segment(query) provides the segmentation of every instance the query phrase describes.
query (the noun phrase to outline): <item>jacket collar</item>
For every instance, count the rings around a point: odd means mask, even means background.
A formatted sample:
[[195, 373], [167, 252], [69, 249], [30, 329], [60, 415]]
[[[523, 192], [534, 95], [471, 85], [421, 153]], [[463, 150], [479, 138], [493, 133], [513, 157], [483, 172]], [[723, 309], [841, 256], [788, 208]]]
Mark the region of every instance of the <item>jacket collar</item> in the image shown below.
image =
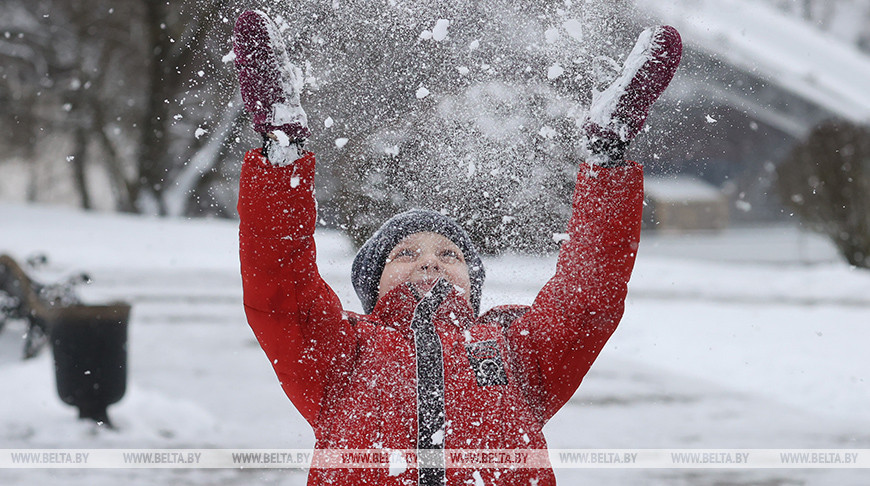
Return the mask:
[[[424, 296], [420, 294], [410, 283], [398, 286], [379, 299], [371, 315], [383, 324], [403, 330], [410, 329], [411, 322], [416, 308]], [[452, 323], [462, 329], [469, 327], [474, 321], [476, 317], [468, 301], [454, 286], [450, 285], [449, 292], [434, 314], [434, 321], [445, 320]]]

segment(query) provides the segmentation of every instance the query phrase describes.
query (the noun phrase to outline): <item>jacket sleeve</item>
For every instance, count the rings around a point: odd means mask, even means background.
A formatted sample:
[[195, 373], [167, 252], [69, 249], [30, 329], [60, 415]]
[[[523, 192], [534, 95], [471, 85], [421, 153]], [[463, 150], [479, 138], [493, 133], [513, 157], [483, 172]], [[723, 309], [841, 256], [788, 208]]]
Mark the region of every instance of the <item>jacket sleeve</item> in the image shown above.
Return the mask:
[[304, 417], [315, 427], [322, 405], [332, 389], [340, 385], [356, 347], [355, 334], [349, 322], [343, 318], [340, 300], [320, 276], [316, 264], [314, 233], [317, 213], [313, 187], [315, 160], [313, 154], [309, 154], [287, 167], [277, 167], [268, 162], [259, 149], [247, 152], [241, 171], [238, 208], [240, 219], [240, 257], [245, 309], [248, 321], [274, 369], [285, 392]]
[[643, 200], [643, 174], [641, 165], [632, 163], [628, 166], [611, 168], [581, 168], [573, 197], [573, 210], [568, 226], [568, 240], [563, 243], [559, 252], [555, 274], [539, 293], [530, 309], [507, 329], [507, 337], [530, 403], [544, 423], [570, 399], [606, 342], [615, 330], [623, 314], [627, 286], [634, 263], [639, 240]]

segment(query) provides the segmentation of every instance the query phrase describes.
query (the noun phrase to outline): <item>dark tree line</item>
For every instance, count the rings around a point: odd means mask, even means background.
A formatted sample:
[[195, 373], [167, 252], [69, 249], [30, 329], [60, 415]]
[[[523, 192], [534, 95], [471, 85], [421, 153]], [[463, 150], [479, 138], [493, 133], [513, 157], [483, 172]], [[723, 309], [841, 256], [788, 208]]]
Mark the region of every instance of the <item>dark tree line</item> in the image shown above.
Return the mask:
[[870, 268], [870, 127], [843, 121], [829, 121], [820, 125], [802, 142], [798, 143], [777, 169], [779, 191], [784, 202], [810, 227], [828, 236], [845, 259], [855, 267]]

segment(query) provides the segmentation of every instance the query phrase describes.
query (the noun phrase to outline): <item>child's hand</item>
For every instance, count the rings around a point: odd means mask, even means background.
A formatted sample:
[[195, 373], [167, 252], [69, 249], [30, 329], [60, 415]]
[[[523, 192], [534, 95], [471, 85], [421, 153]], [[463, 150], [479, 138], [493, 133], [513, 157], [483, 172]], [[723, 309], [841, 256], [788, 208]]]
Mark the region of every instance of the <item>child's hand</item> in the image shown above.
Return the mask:
[[278, 28], [265, 13], [258, 11], [246, 11], [240, 15], [236, 22], [233, 37], [233, 49], [244, 106], [251, 116], [255, 130], [263, 135], [268, 158], [275, 165], [287, 165], [296, 159], [310, 133], [307, 124], [307, 117], [301, 106], [299, 96], [302, 85], [302, 71], [290, 62], [285, 45]]
[[602, 166], [624, 165], [624, 152], [642, 127], [651, 107], [671, 81], [681, 59], [682, 45], [679, 33], [671, 26], [661, 26], [645, 30], [641, 33], [635, 46], [626, 60], [618, 77], [603, 90], [594, 92], [591, 106], [587, 118], [582, 126], [583, 144], [589, 153], [588, 162]]

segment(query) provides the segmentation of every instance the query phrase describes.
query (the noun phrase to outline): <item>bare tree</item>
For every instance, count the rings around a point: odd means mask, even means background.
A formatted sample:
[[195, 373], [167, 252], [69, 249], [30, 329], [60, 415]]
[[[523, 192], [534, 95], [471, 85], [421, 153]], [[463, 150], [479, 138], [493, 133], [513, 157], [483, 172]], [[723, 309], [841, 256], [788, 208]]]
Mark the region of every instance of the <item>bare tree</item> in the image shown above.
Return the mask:
[[147, 0], [119, 3], [108, 0], [9, 0], [0, 5], [0, 27], [6, 35], [0, 38], [0, 98], [7, 102], [14, 119], [1, 121], [15, 133], [8, 141], [22, 153], [34, 157], [33, 147], [57, 135], [69, 141], [73, 182], [83, 207], [90, 208], [92, 187], [90, 171], [101, 169], [111, 182], [116, 206], [119, 210], [163, 214], [181, 214], [207, 211], [213, 214], [232, 214], [233, 191], [223, 182], [226, 147], [235, 141], [234, 131], [240, 119], [239, 103], [234, 101], [232, 73], [220, 59], [227, 53], [234, 12], [230, 0], [188, 1], [169, 4]]

